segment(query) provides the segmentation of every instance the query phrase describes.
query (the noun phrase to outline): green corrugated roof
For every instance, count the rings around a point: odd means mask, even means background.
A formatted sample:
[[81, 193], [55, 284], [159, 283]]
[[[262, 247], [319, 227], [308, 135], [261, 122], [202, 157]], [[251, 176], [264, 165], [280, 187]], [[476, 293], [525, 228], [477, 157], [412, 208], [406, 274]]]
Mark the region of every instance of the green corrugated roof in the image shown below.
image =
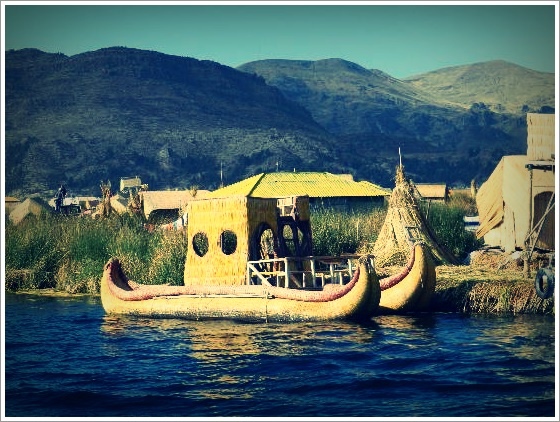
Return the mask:
[[224, 197], [233, 196], [251, 196], [251, 192], [258, 183], [264, 174], [262, 173], [224, 187], [212, 192], [207, 196], [210, 198]]
[[276, 172], [274, 173], [262, 173], [212, 192], [210, 197], [220, 197], [240, 195], [245, 196], [269, 198], [276, 198], [290, 196], [328, 197], [365, 197], [390, 196], [390, 190], [366, 181], [355, 182], [350, 175], [340, 175], [323, 172]]

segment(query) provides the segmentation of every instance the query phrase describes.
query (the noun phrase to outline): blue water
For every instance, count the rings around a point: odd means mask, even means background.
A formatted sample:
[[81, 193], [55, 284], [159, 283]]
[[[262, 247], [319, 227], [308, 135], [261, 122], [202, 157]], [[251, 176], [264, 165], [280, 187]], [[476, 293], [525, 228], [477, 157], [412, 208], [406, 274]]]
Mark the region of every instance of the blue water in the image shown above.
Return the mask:
[[387, 417], [553, 417], [559, 415], [555, 398], [555, 318], [550, 316], [467, 316], [459, 314], [432, 314], [376, 317], [369, 323], [334, 322], [330, 323], [254, 324], [219, 321], [156, 320], [106, 316], [97, 297], [61, 298], [7, 294], [5, 302], [5, 417]]

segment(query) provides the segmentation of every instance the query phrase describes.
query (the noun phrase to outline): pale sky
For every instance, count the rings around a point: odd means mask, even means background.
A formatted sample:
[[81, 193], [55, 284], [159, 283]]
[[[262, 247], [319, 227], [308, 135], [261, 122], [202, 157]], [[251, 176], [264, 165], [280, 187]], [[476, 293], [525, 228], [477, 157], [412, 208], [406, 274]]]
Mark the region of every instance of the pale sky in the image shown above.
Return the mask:
[[316, 60], [330, 58], [341, 58], [371, 69], [379, 69], [399, 79], [445, 67], [501, 59], [538, 71], [555, 72], [558, 5], [553, 1], [531, 2], [330, 2], [159, 2], [46, 2], [2, 1], [2, 35], [3, 49], [35, 48], [52, 53], [59, 52], [69, 56], [106, 47], [123, 46], [213, 61], [233, 67], [259, 59], [283, 59]]

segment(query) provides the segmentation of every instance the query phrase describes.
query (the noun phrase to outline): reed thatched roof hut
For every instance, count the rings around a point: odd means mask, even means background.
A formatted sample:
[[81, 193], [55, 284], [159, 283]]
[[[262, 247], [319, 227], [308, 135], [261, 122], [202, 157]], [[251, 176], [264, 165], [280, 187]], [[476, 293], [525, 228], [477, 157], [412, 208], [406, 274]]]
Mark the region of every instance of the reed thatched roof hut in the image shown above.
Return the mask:
[[414, 186], [418, 194], [418, 199], [428, 201], [447, 202], [449, 193], [449, 191], [446, 183], [440, 183], [436, 184], [430, 183], [415, 183]]
[[18, 206], [21, 202], [20, 200], [14, 197], [8, 196], [6, 196], [4, 201], [5, 205], [5, 214], [8, 215]]
[[205, 190], [183, 190], [173, 191], [148, 191], [140, 192], [143, 212], [146, 219], [150, 221], [156, 219], [157, 215], [162, 216], [166, 216], [170, 222], [179, 215], [181, 210], [185, 210], [189, 202], [196, 199], [204, 198], [210, 192]]
[[[518, 156], [504, 156], [500, 161], [487, 181], [481, 185], [476, 197], [477, 206], [479, 211], [480, 226], [476, 234], [478, 238], [484, 238], [486, 245], [497, 246], [509, 253], [524, 248], [525, 239], [530, 229], [536, 225], [545, 215], [548, 203], [553, 200], [555, 188], [554, 172], [550, 170], [534, 171], [532, 175], [527, 167], [531, 162], [526, 155]], [[546, 249], [554, 249], [555, 222], [553, 212], [545, 218], [543, 229], [539, 233], [537, 246]]]
[[405, 265], [410, 254], [411, 244], [416, 241], [423, 241], [430, 249], [436, 264], [455, 264], [459, 261], [441, 245], [437, 241], [432, 231], [420, 210], [415, 195], [415, 188], [411, 181], [406, 178], [403, 167], [398, 165], [396, 172], [395, 186], [389, 199], [389, 206], [385, 220], [374, 246], [373, 252], [378, 266]]
[[9, 219], [12, 223], [16, 225], [20, 223], [28, 216], [32, 215], [38, 217], [45, 213], [52, 213], [53, 209], [47, 202], [42, 199], [37, 197], [28, 198], [16, 206], [9, 215]]
[[123, 214], [127, 212], [128, 212], [128, 198], [124, 197], [119, 194], [118, 194], [111, 196], [110, 201], [112, 207], [114, 211], [115, 211], [119, 214]]

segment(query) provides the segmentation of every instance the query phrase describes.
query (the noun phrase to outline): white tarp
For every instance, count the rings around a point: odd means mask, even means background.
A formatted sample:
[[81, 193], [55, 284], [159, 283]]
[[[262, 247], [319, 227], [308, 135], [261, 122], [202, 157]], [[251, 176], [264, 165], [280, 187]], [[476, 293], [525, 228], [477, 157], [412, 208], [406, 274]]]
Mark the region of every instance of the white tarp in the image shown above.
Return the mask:
[[[533, 201], [530, 197], [531, 193], [530, 171], [525, 167], [531, 161], [523, 154], [518, 156], [504, 156], [488, 179], [480, 188], [477, 194], [476, 200], [479, 214], [480, 226], [476, 233], [478, 238], [484, 237], [485, 243], [492, 246], [500, 246], [507, 252], [511, 252], [518, 248], [523, 248], [525, 239], [533, 223], [529, 221], [532, 213]], [[554, 171], [533, 170], [532, 194], [533, 198], [542, 192], [554, 192]]]

